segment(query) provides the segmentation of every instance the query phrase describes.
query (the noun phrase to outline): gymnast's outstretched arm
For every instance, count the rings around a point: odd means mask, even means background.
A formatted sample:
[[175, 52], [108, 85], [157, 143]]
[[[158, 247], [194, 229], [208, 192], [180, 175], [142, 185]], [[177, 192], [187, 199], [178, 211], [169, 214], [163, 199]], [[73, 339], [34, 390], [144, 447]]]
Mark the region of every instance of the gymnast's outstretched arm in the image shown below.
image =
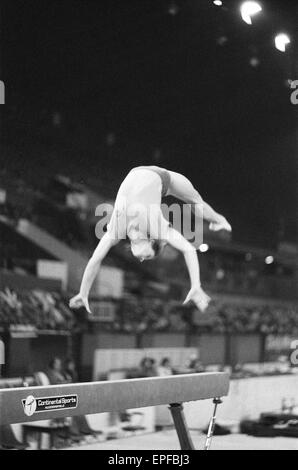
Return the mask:
[[216, 231], [224, 229], [224, 230], [231, 231], [232, 230], [231, 226], [223, 216], [219, 214], [208, 204], [203, 200], [201, 196], [198, 192], [193, 186], [191, 182], [184, 176], [178, 173], [171, 171], [169, 171], [171, 178], [170, 187], [169, 185], [168, 195], [171, 195], [187, 203], [193, 205], [198, 215], [202, 217], [210, 223], [210, 230]]
[[118, 240], [111, 236], [109, 232], [106, 232], [100, 241], [88, 263], [85, 269], [82, 280], [79, 294], [75, 296], [70, 300], [69, 304], [70, 308], [77, 309], [85, 306], [86, 310], [91, 313], [88, 300], [89, 293], [93, 283], [97, 275], [103, 260], [111, 248], [113, 246], [117, 244]]
[[191, 288], [184, 302], [184, 304], [188, 303], [189, 301], [193, 301], [196, 306], [202, 311], [205, 311], [208, 306], [210, 299], [208, 295], [204, 292], [201, 286], [200, 277], [200, 271], [198, 258], [196, 250], [180, 233], [171, 227], [169, 227], [168, 230], [166, 240], [169, 244], [178, 250], [183, 253], [188, 270], [190, 278], [191, 284]]

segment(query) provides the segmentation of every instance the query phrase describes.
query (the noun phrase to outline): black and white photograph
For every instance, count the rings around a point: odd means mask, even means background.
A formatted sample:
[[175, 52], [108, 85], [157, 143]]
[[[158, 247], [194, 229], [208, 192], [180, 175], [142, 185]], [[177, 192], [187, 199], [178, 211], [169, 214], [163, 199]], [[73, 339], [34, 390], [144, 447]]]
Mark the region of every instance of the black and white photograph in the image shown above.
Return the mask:
[[141, 468], [151, 465], [190, 468], [198, 451], [298, 451], [298, 2], [281, 0], [0, 0], [0, 450], [100, 451], [103, 463]]

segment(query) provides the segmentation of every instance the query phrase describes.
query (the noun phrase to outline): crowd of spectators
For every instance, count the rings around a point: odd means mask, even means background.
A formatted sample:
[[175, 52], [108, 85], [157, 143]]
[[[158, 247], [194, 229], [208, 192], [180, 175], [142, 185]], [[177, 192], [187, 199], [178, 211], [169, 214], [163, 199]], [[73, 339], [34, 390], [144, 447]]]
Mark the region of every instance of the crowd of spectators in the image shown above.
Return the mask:
[[146, 356], [141, 360], [139, 366], [135, 369], [129, 371], [127, 377], [127, 378], [144, 377], [168, 376], [177, 374], [188, 373], [200, 373], [205, 372], [205, 368], [197, 355], [191, 355], [185, 365], [184, 363], [173, 367], [170, 357], [164, 357], [158, 362], [154, 358]]
[[208, 326], [209, 331], [220, 333], [240, 333], [244, 334], [255, 333], [283, 335], [298, 333], [298, 310], [297, 306], [288, 306], [284, 304], [277, 305], [268, 305], [264, 304], [260, 305], [252, 306], [237, 304], [225, 304], [211, 307], [213, 311], [210, 317], [210, 323]]
[[120, 331], [139, 333], [147, 331], [184, 331], [192, 325], [192, 319], [191, 308], [176, 304], [169, 305], [165, 300], [154, 298], [140, 298], [131, 296], [118, 303], [115, 313], [115, 317], [114, 322], [110, 326], [113, 330]]
[[179, 303], [172, 304], [163, 300], [133, 299], [121, 302], [116, 310], [116, 317], [113, 323], [105, 326], [114, 331], [121, 331], [139, 333], [148, 331], [163, 332], [184, 332], [203, 331], [222, 334], [227, 333], [252, 333], [275, 334], [293, 334], [298, 331], [298, 307], [285, 304], [271, 304], [249, 305], [238, 303], [224, 303], [217, 301], [212, 302], [206, 313], [202, 314], [191, 306], [184, 307]]
[[[206, 313], [202, 314], [191, 306], [184, 307], [179, 303], [171, 303], [160, 299], [138, 298], [133, 296], [116, 302], [113, 321], [102, 322], [101, 327], [102, 331], [121, 332], [140, 334], [146, 332], [189, 332], [202, 331], [222, 334], [229, 333], [256, 333], [285, 335], [298, 333], [298, 307], [285, 304], [267, 304], [253, 305], [225, 303], [218, 301], [212, 302]], [[64, 330], [71, 331], [75, 323], [75, 316], [68, 308], [66, 299], [61, 294], [39, 290], [17, 292], [9, 288], [0, 291], [0, 326], [5, 328], [14, 325], [32, 326], [39, 330]]]
[[6, 287], [3, 291], [0, 291], [0, 327], [5, 327], [21, 325], [26, 326], [30, 325], [39, 330], [71, 330], [74, 324], [74, 318], [72, 313], [68, 308], [62, 296], [58, 293], [53, 293], [37, 290], [18, 292]]

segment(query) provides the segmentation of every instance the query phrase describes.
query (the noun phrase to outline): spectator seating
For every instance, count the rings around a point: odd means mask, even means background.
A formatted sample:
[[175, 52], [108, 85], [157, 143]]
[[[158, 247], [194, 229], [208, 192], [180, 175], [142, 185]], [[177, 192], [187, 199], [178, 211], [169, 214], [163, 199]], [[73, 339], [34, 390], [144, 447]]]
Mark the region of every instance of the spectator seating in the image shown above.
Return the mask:
[[67, 307], [60, 293], [51, 293], [39, 290], [17, 292], [9, 288], [0, 291], [0, 325], [3, 327], [8, 327], [12, 325], [32, 325], [38, 329], [67, 330], [71, 329], [74, 321], [74, 318], [71, 312]]
[[[119, 301], [111, 300], [115, 305], [114, 321], [102, 322], [102, 330], [114, 332], [139, 333], [148, 331], [157, 332], [175, 332], [200, 331], [218, 333], [256, 333], [285, 335], [289, 334], [293, 335], [298, 333], [298, 306], [294, 304], [278, 303], [267, 304], [263, 303], [256, 304], [236, 303], [223, 302], [215, 299], [211, 304], [207, 312], [203, 315], [191, 306], [183, 307], [179, 301], [170, 303], [165, 300], [150, 298], [141, 298], [130, 296]], [[62, 330], [71, 331], [76, 323], [76, 318], [67, 306], [68, 300], [59, 293], [36, 290], [17, 292], [7, 287], [0, 291], [0, 327], [19, 326], [32, 326], [39, 330]]]

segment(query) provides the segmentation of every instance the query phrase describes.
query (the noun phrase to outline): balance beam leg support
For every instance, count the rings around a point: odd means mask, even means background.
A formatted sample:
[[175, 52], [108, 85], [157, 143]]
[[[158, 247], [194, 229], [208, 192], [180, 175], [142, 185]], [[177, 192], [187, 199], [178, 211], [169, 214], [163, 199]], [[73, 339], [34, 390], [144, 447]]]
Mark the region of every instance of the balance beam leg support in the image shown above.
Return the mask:
[[174, 423], [180, 444], [181, 450], [195, 450], [186, 422], [185, 417], [183, 410], [183, 404], [178, 403], [176, 404], [171, 404], [169, 408], [171, 412]]
[[219, 398], [215, 398], [213, 401], [214, 405], [214, 409], [212, 417], [210, 421], [210, 422], [206, 439], [205, 446], [204, 450], [210, 450], [212, 440], [214, 432], [216, 420], [216, 416], [218, 405], [222, 403], [222, 400]]

